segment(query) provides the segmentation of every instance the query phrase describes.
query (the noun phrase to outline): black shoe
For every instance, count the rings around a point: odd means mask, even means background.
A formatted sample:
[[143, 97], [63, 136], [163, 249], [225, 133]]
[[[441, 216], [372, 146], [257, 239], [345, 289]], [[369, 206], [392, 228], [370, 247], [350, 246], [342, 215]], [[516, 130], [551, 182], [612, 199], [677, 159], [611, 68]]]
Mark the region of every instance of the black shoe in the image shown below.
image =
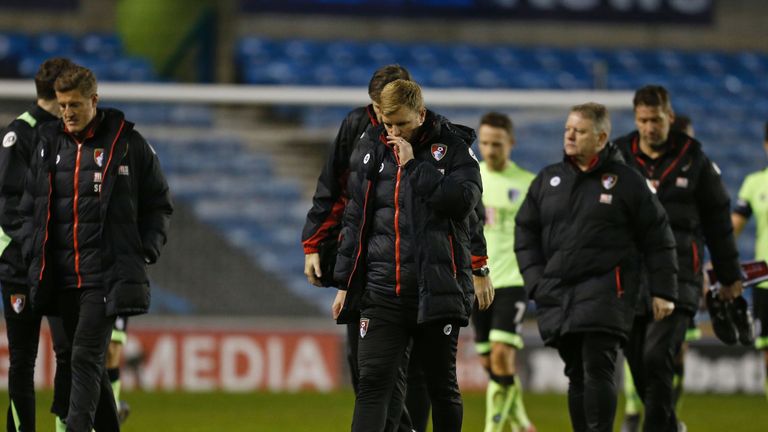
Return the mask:
[[728, 345], [735, 345], [738, 339], [738, 332], [730, 316], [728, 303], [719, 299], [714, 291], [711, 290], [706, 293], [706, 303], [715, 335], [723, 342]]
[[738, 332], [738, 338], [740, 343], [745, 346], [750, 346], [754, 345], [755, 339], [753, 318], [746, 301], [743, 296], [738, 296], [731, 304], [729, 310], [731, 313], [732, 320]]
[[121, 425], [125, 422], [131, 411], [130, 406], [126, 401], [121, 400], [119, 403], [118, 410], [118, 416], [119, 422]]

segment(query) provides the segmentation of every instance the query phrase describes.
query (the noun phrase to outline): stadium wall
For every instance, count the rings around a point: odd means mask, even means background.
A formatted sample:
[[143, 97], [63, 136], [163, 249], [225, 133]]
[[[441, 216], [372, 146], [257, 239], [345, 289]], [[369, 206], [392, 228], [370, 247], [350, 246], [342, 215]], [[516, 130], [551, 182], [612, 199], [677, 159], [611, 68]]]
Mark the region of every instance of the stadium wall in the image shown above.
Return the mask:
[[[332, 391], [349, 385], [344, 356], [344, 328], [335, 325], [329, 320], [274, 319], [270, 320], [194, 319], [168, 319], [142, 318], [131, 322], [130, 335], [125, 350], [126, 363], [122, 375], [124, 388], [151, 391], [295, 392], [304, 390], [322, 392]], [[764, 372], [760, 353], [745, 347], [727, 347], [710, 337], [691, 344], [686, 360], [686, 393], [763, 394]], [[520, 376], [527, 391], [566, 393], [568, 382], [562, 371], [564, 366], [555, 350], [542, 346], [533, 324], [524, 335], [526, 349], [519, 353]], [[457, 372], [462, 391], [484, 392], [488, 376], [475, 353], [471, 330], [464, 330], [459, 344]], [[51, 388], [55, 362], [47, 326], [43, 331], [38, 355], [35, 381], [38, 388]], [[7, 389], [8, 349], [4, 329], [0, 328], [0, 388]]]
[[457, 20], [413, 18], [407, 19], [384, 18], [375, 20], [355, 17], [330, 17], [321, 20], [315, 15], [299, 15], [253, 14], [238, 21], [238, 34], [256, 34], [278, 38], [285, 37], [320, 39], [380, 40], [415, 41], [422, 40], [464, 43], [508, 43], [526, 45], [613, 47], [636, 47], [659, 48], [768, 51], [768, 28], [763, 22], [768, 13], [768, 3], [760, 0], [735, 0], [731, 1], [717, 1], [713, 25], [697, 25], [630, 23], [566, 22], [531, 20]]

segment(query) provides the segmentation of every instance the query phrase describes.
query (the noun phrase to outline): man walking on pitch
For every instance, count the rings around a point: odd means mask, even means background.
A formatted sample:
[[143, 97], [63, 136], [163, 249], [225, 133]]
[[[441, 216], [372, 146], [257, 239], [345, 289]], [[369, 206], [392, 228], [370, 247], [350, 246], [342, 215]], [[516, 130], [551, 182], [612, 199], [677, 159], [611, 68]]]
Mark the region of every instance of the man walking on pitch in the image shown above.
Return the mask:
[[[53, 83], [62, 71], [73, 65], [67, 58], [52, 58], [42, 63], [35, 77], [37, 101], [31, 108], [16, 119], [2, 132], [3, 144], [0, 148], [0, 236], [0, 278], [9, 350], [8, 390], [9, 400], [6, 428], [10, 431], [36, 431], [34, 375], [42, 315], [33, 311], [29, 303], [29, 286], [26, 275], [27, 269], [22, 256], [22, 221], [19, 208], [24, 189], [24, 181], [37, 140], [39, 126], [54, 121], [60, 116]], [[54, 395], [51, 410], [57, 417], [57, 424], [61, 424], [60, 419], [66, 417], [69, 400], [70, 372], [70, 346], [59, 317], [49, 316], [48, 321], [56, 359], [56, 370], [54, 380]]]
[[[768, 196], [765, 191], [768, 187], [768, 168], [748, 175], [745, 179], [739, 191], [737, 205], [731, 216], [736, 235], [740, 234], [745, 227], [750, 217], [755, 216], [756, 224], [755, 259], [762, 260], [768, 260]], [[764, 387], [768, 399], [768, 283], [764, 282], [755, 286], [753, 290], [753, 303], [756, 318], [759, 322], [760, 333], [755, 340], [755, 348], [763, 351], [766, 371]], [[768, 154], [768, 121], [765, 125], [763, 148]]]
[[516, 219], [515, 249], [527, 292], [537, 305], [536, 314], [540, 332], [545, 344], [556, 347], [565, 364], [565, 372], [569, 379], [568, 404], [573, 431], [612, 432], [617, 400], [615, 377], [616, 359], [620, 345], [627, 340], [632, 323], [639, 291], [640, 259], [644, 260], [649, 270], [648, 274], [659, 291], [653, 293], [654, 317], [660, 320], [672, 312], [676, 296], [674, 240], [664, 211], [643, 178], [622, 162], [615, 147], [609, 143], [610, 121], [606, 108], [600, 104], [589, 103], [572, 107], [565, 125], [564, 142], [565, 157], [562, 162], [544, 168], [533, 181]]
[[75, 65], [63, 72], [54, 83], [63, 120], [42, 125], [39, 143], [33, 156], [22, 207], [25, 213], [25, 254], [30, 260], [29, 274], [32, 304], [40, 313], [61, 315], [66, 333], [72, 342], [72, 384], [66, 424], [68, 432], [119, 431], [115, 402], [105, 368], [105, 355], [116, 315], [136, 315], [148, 312], [150, 297], [146, 266], [155, 263], [165, 242], [172, 207], [167, 184], [154, 151], [118, 110], [97, 108], [98, 99], [96, 78], [89, 69]]
[[[677, 276], [679, 291], [674, 313], [660, 322], [650, 319], [650, 308], [646, 302], [641, 303], [625, 353], [639, 394], [645, 406], [644, 432], [673, 432], [679, 429], [673, 399], [673, 380], [675, 369], [675, 357], [681, 348], [689, 322], [698, 309], [703, 284], [702, 261], [706, 242], [717, 278], [723, 283], [719, 293], [721, 299], [728, 301], [740, 296], [743, 289], [737, 251], [730, 216], [730, 199], [720, 177], [719, 168], [707, 158], [697, 140], [681, 132], [669, 130], [674, 117], [669, 95], [665, 87], [649, 85], [636, 91], [633, 102], [637, 130], [615, 141], [627, 163], [647, 179], [656, 190], [658, 198], [664, 207], [675, 236], [679, 269]], [[663, 287], [655, 286], [654, 280], [648, 280], [647, 287], [652, 292]]]
[[478, 133], [478, 143], [481, 156], [480, 170], [483, 183], [482, 201], [485, 208], [485, 224], [484, 229], [488, 252], [489, 268], [495, 291], [494, 301], [487, 310], [481, 310], [476, 302], [472, 317], [475, 333], [476, 349], [490, 378], [487, 390], [485, 432], [503, 431], [509, 424], [513, 430], [536, 431], [528, 418], [524, 405], [520, 380], [516, 375], [515, 352], [524, 347], [520, 331], [528, 300], [514, 253], [514, 220], [534, 175], [516, 165], [509, 157], [515, 141], [512, 121], [507, 115], [490, 111], [481, 118]]

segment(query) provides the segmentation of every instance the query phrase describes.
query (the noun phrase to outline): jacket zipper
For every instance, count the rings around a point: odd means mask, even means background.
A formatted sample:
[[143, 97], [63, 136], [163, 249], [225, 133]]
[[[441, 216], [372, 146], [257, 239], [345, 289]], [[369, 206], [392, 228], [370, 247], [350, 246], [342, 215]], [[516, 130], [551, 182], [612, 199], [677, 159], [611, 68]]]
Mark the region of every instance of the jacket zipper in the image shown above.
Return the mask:
[[624, 295], [624, 290], [621, 283], [621, 273], [620, 266], [617, 266], [615, 269], [616, 287], [617, 297], [620, 298]]
[[347, 287], [349, 287], [358, 265], [362, 250], [362, 239], [365, 228], [367, 213], [367, 207], [369, 198], [369, 194], [371, 190], [372, 186], [372, 182], [369, 181], [366, 192], [363, 209], [363, 218], [359, 233], [358, 246], [358, 251], [355, 260], [354, 265], [347, 282]]
[[401, 266], [400, 245], [401, 239], [399, 227], [400, 208], [399, 203], [399, 194], [401, 175], [401, 168], [398, 166], [394, 197], [395, 211], [394, 221], [395, 237], [395, 252], [396, 274], [396, 294], [399, 296], [401, 292]]
[[396, 178], [394, 197], [394, 204], [395, 210], [394, 221], [395, 243], [396, 286], [395, 289], [397, 297], [401, 294], [401, 266], [400, 245], [401, 239], [399, 227], [400, 208], [399, 203], [399, 197], [401, 176], [402, 168], [401, 168], [398, 154], [392, 149], [393, 154], [398, 167]]
[[449, 233], [448, 238], [450, 247], [451, 257], [451, 262], [453, 274], [453, 277], [456, 278], [457, 276], [457, 268], [455, 260], [454, 248], [453, 241], [453, 236]]
[[[124, 119], [121, 123], [117, 133], [111, 145], [109, 155], [107, 162], [104, 166], [102, 176], [102, 185], [106, 184], [106, 178], [108, 170], [115, 152], [114, 152], [117, 140], [120, 136], [125, 124]], [[128, 147], [126, 147], [126, 150], [122, 156], [123, 157], [128, 153]]]
[[693, 273], [696, 274], [699, 272], [699, 265], [700, 267], [698, 249], [696, 244], [694, 240], [691, 243], [692, 248], [693, 260]]
[[79, 222], [78, 211], [79, 189], [79, 179], [82, 149], [82, 143], [78, 143], [73, 183], [74, 185], [73, 216], [74, 220], [73, 231], [73, 241], [75, 256], [75, 271], [77, 278], [77, 288], [81, 288], [82, 284], [82, 277], [80, 273], [80, 260], [78, 236], [78, 228]]
[[45, 228], [45, 233], [43, 241], [42, 250], [42, 260], [40, 272], [39, 277], [39, 281], [42, 281], [45, 268], [46, 264], [46, 252], [45, 252], [48, 239], [49, 231], [49, 226], [51, 217], [51, 213], [50, 209], [53, 184], [52, 174], [49, 173], [49, 186], [48, 190], [47, 211], [46, 221]]

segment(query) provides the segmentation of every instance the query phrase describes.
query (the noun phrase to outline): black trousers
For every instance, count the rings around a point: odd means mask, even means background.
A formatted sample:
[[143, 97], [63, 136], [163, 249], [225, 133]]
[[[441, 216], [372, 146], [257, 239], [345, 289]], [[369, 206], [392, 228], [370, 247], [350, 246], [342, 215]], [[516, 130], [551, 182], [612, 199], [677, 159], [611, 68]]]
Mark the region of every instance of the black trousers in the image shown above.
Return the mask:
[[619, 337], [608, 333], [594, 332], [565, 334], [558, 343], [557, 348], [561, 357], [565, 363], [565, 375], [569, 378], [568, 405], [571, 421], [574, 432], [612, 432], [616, 412], [617, 394], [615, 375], [616, 360], [620, 344]]
[[675, 370], [674, 360], [681, 348], [691, 315], [688, 311], [675, 310], [671, 315], [660, 321], [653, 321], [652, 317], [645, 315], [636, 317], [628, 342], [624, 350], [638, 394], [643, 401], [645, 409], [643, 430], [647, 432], [677, 432], [677, 421], [672, 387]]
[[72, 343], [72, 353], [71, 360], [72, 378], [69, 409], [66, 420], [68, 432], [89, 432], [93, 429], [97, 432], [111, 432], [120, 430], [115, 402], [105, 365], [105, 357], [115, 318], [106, 316], [105, 292], [99, 288], [64, 289], [57, 293], [57, 300], [65, 330]]
[[[410, 396], [405, 396], [411, 387], [410, 382], [411, 378], [408, 365], [414, 359], [411, 355], [410, 360], [405, 357], [401, 369], [398, 374], [397, 381], [394, 388], [387, 413], [386, 425], [384, 430], [387, 432], [412, 432], [416, 428], [412, 423], [408, 405], [403, 406], [405, 400], [410, 400]], [[360, 337], [359, 322], [357, 322], [347, 324], [347, 347], [346, 354], [354, 392], [357, 396], [358, 390], [359, 375], [358, 362], [358, 341]], [[427, 395], [427, 417], [428, 415], [429, 400]], [[416, 429], [419, 432], [427, 430], [425, 429]], [[426, 426], [426, 418], [424, 422]]]
[[353, 432], [383, 431], [390, 411], [390, 401], [402, 368], [403, 359], [408, 357], [409, 346], [418, 360], [418, 365], [424, 376], [433, 410], [433, 428], [434, 432], [461, 431], [463, 408], [456, 375], [456, 357], [459, 329], [458, 324], [446, 322], [417, 325], [417, 306], [414, 301], [401, 298], [378, 295], [369, 291], [365, 295], [362, 305], [360, 335], [358, 350], [358, 364], [360, 373], [352, 427]]
[[426, 432], [431, 406], [431, 402], [424, 372], [421, 368], [421, 363], [418, 353], [412, 350], [410, 357], [407, 378], [407, 386], [405, 406], [412, 428], [411, 430], [401, 428], [400, 431], [413, 432]]
[[[9, 354], [8, 388], [10, 403], [7, 414], [7, 431], [24, 430], [36, 430], [35, 411], [34, 369], [38, 348], [42, 316], [33, 311], [29, 302], [29, 290], [26, 285], [2, 282], [2, 290]], [[48, 317], [56, 360], [56, 370], [54, 380], [54, 395], [51, 412], [62, 418], [66, 416], [69, 398], [70, 368], [70, 345], [64, 332], [61, 320], [56, 317]], [[19, 421], [17, 425], [14, 419], [14, 409]]]

